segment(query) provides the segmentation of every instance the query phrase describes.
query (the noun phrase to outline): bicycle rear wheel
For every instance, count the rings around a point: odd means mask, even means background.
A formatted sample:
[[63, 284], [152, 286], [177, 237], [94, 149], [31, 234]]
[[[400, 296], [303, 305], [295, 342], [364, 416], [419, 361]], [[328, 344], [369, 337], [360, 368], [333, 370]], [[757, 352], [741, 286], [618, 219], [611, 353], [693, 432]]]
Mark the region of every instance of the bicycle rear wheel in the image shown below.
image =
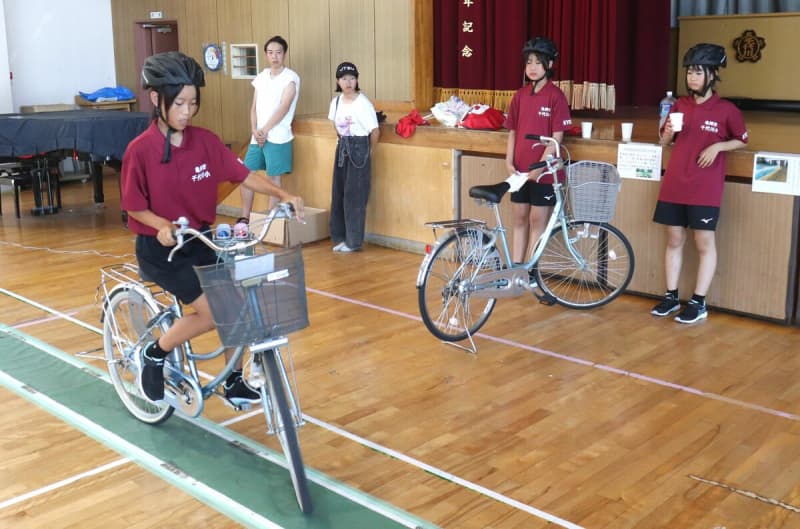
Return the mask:
[[265, 374], [269, 393], [276, 417], [275, 426], [277, 435], [287, 462], [288, 468], [295, 491], [298, 504], [302, 512], [308, 514], [313, 509], [294, 419], [289, 406], [286, 392], [291, 390], [284, 386], [279, 368], [275, 350], [270, 349], [263, 353]]
[[496, 298], [472, 298], [470, 288], [477, 274], [500, 270], [502, 266], [502, 261], [496, 246], [485, 248], [490, 239], [486, 233], [479, 229], [468, 228], [455, 231], [436, 247], [433, 254], [428, 257], [423, 273], [423, 278], [418, 289], [418, 301], [421, 317], [428, 330], [438, 339], [449, 342], [460, 341], [477, 332], [487, 321], [496, 303]]
[[[624, 291], [630, 282], [634, 269], [634, 255], [630, 243], [618, 229], [607, 223], [572, 221], [566, 225], [566, 238], [561, 226], [554, 228], [537, 263], [538, 284], [545, 292], [553, 296], [558, 303], [571, 308], [586, 309], [601, 306], [611, 301]], [[575, 259], [570, 249], [578, 255], [582, 262]]]
[[[141, 337], [147, 330], [147, 325], [159, 312], [155, 303], [149, 295], [133, 287], [114, 291], [104, 307], [103, 324], [103, 344], [111, 381], [120, 399], [131, 414], [141, 421], [153, 425], [162, 423], [172, 415], [174, 409], [166, 404], [154, 404], [140, 394], [136, 381], [140, 369], [134, 356], [138, 353], [136, 345]], [[156, 331], [154, 338], [166, 331], [169, 326], [165, 321]]]

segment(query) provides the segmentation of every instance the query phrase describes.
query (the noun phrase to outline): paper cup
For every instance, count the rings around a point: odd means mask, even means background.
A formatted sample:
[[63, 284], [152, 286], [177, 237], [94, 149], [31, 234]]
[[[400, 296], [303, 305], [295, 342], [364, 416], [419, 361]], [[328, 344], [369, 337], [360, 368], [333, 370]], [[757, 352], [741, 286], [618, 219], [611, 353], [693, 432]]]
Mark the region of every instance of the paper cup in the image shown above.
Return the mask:
[[682, 130], [683, 124], [683, 113], [679, 112], [674, 112], [669, 115], [670, 120], [672, 127], [673, 132], [678, 132]]
[[621, 135], [623, 141], [630, 141], [632, 137], [633, 123], [629, 122], [622, 122], [621, 125]]
[[591, 138], [592, 128], [592, 122], [585, 121], [580, 124], [582, 125], [581, 126], [582, 138], [586, 139], [590, 139]]

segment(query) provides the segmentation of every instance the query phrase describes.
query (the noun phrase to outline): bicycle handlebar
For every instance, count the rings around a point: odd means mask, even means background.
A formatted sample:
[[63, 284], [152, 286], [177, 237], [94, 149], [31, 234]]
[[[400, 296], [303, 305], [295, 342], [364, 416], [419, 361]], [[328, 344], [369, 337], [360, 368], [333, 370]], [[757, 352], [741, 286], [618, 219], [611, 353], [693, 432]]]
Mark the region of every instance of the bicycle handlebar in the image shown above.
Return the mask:
[[200, 240], [210, 248], [215, 251], [232, 253], [242, 251], [259, 243], [266, 235], [273, 220], [277, 218], [291, 219], [296, 217], [296, 213], [292, 204], [288, 202], [283, 202], [276, 205], [272, 210], [267, 213], [265, 220], [258, 235], [249, 240], [242, 240], [233, 244], [229, 244], [223, 247], [218, 245], [211, 239], [202, 232], [188, 226], [189, 222], [185, 217], [181, 217], [173, 222], [177, 227], [173, 232], [173, 236], [176, 240], [176, 244], [170, 252], [166, 261], [171, 262], [174, 255], [186, 242], [185, 236], [191, 236]]
[[526, 134], [524, 138], [531, 140], [537, 141], [546, 146], [551, 143], [555, 148], [555, 155], [548, 155], [547, 159], [530, 165], [528, 169], [530, 171], [542, 168], [547, 168], [537, 179], [537, 183], [544, 174], [556, 175], [554, 174], [565, 165], [561, 157], [560, 143], [554, 138], [547, 136], [535, 134]]

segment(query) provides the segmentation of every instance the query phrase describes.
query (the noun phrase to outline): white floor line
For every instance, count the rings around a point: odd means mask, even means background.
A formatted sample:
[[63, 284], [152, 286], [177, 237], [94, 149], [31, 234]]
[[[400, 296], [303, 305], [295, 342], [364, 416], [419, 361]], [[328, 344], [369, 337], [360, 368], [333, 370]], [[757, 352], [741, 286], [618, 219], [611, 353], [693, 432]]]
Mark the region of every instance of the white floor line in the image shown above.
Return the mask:
[[[739, 407], [783, 418], [795, 421], [800, 421], [800, 415], [785, 411], [772, 408], [679, 384], [627, 370], [564, 354], [558, 353], [519, 342], [482, 333], [478, 333], [473, 336], [477, 337], [512, 347], [524, 350], [617, 375], [629, 377], [648, 383], [681, 391], [705, 398], [727, 403]], [[345, 302], [418, 321], [422, 321], [420, 317], [361, 301], [314, 289], [306, 288], [310, 292]]]
[[399, 460], [485, 496], [561, 527], [569, 529], [583, 529], [583, 527], [541, 510], [503, 495], [485, 487], [481, 486], [399, 452], [373, 442], [342, 429], [304, 414], [303, 417], [309, 422], [386, 455]]
[[[625, 376], [653, 384], [674, 389], [751, 410], [795, 421], [800, 421], [800, 416], [792, 413], [767, 407], [682, 385], [656, 378], [598, 363], [572, 356], [558, 353], [526, 344], [478, 332], [478, 337], [525, 350], [618, 375]], [[416, 321], [421, 321], [420, 317], [385, 307], [312, 288], [306, 287], [308, 291], [322, 296]], [[4, 293], [21, 301], [31, 304], [49, 312], [59, 314], [58, 312], [1, 288], [0, 293]], [[453, 476], [452, 481], [459, 483], [463, 486], [469, 488], [470, 482], [461, 479]], [[358, 437], [342, 429], [340, 434], [357, 441]], [[313, 422], [321, 426], [323, 422], [304, 415], [309, 422]], [[498, 494], [486, 488], [487, 493]], [[446, 471], [439, 470], [443, 475], [447, 475]], [[77, 321], [80, 325], [87, 326], [83, 322]], [[519, 503], [523, 506], [530, 507], [525, 504]], [[366, 444], [371, 442], [365, 439]], [[244, 420], [248, 417], [234, 421]], [[421, 466], [427, 464], [420, 462]], [[509, 498], [511, 502], [517, 501]], [[96, 332], [102, 332], [98, 328]], [[480, 488], [478, 484], [474, 486]]]
[[[337, 494], [369, 509], [410, 529], [419, 529], [434, 528], [433, 524], [423, 520], [392, 505], [335, 480], [316, 470], [307, 467], [307, 476], [309, 480]], [[202, 417], [194, 418], [186, 418], [179, 411], [176, 415], [220, 438], [244, 447], [256, 455], [285, 468], [287, 464], [283, 456], [256, 442], [227, 428], [217, 429], [220, 425]], [[44, 352], [88, 373], [110, 384], [110, 379], [107, 372], [80, 360], [73, 355], [62, 351], [36, 338], [28, 336], [9, 327], [5, 327], [5, 332]], [[225, 422], [229, 425], [261, 413], [260, 407], [241, 418], [235, 417]], [[40, 404], [38, 404], [69, 424], [74, 424], [59, 414]], [[0, 370], [0, 386], [5, 379], [14, 380]], [[71, 416], [79, 417], [89, 424], [95, 424], [70, 410]], [[233, 519], [238, 519], [228, 512], [215, 507]], [[149, 467], [150, 471], [164, 479], [163, 475]], [[103, 439], [99, 441], [120, 451]], [[277, 525], [268, 525], [264, 527], [279, 529]], [[229, 507], [230, 503], [222, 502], [223, 507]], [[98, 425], [94, 425], [101, 431], [106, 431]], [[169, 479], [164, 480], [173, 484], [178, 485]], [[18, 391], [23, 397], [28, 398], [24, 393]], [[208, 503], [213, 506], [220, 504]], [[4, 326], [0, 325], [0, 332]], [[248, 510], [245, 515], [250, 515]]]
[[0, 502], [0, 510], [4, 509], [44, 494], [54, 491], [72, 484], [83, 479], [97, 475], [131, 462], [129, 458], [123, 458], [70, 477], [12, 498], [5, 501]]
[[284, 529], [278, 525], [227, 496], [184, 473], [175, 473], [167, 463], [123, 438], [95, 423], [82, 415], [24, 384], [0, 370], [0, 384], [25, 399], [35, 404], [66, 423], [71, 425], [119, 453], [123, 454], [163, 480], [194, 496], [231, 519], [250, 526], [268, 529]]
[[[61, 319], [61, 316], [57, 315], [42, 317], [17, 323], [11, 326], [14, 328], [21, 329], [27, 327]], [[65, 314], [69, 316], [73, 316], [79, 312], [76, 310], [72, 310]]]

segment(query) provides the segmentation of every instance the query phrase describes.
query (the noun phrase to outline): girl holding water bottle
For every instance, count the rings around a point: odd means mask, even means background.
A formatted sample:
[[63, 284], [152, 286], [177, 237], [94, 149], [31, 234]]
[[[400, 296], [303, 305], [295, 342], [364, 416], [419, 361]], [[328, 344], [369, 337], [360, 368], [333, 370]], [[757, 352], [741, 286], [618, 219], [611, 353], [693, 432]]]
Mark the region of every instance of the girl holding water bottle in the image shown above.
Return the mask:
[[[715, 272], [717, 260], [715, 232], [719, 216], [725, 177], [726, 159], [725, 152], [743, 147], [747, 141], [748, 135], [741, 112], [730, 102], [722, 99], [714, 90], [715, 83], [720, 81], [718, 70], [726, 65], [726, 53], [723, 47], [713, 44], [702, 43], [690, 48], [684, 57], [683, 64], [686, 69], [686, 86], [688, 95], [678, 99], [661, 132], [661, 144], [675, 143], [661, 186], [653, 218], [654, 222], [666, 225], [667, 245], [665, 254], [666, 292], [664, 299], [651, 309], [651, 314], [662, 317], [680, 311], [674, 319], [681, 323], [693, 323], [708, 317], [705, 298]], [[678, 287], [687, 227], [692, 229], [699, 258], [696, 283], [693, 295], [681, 311]]]

